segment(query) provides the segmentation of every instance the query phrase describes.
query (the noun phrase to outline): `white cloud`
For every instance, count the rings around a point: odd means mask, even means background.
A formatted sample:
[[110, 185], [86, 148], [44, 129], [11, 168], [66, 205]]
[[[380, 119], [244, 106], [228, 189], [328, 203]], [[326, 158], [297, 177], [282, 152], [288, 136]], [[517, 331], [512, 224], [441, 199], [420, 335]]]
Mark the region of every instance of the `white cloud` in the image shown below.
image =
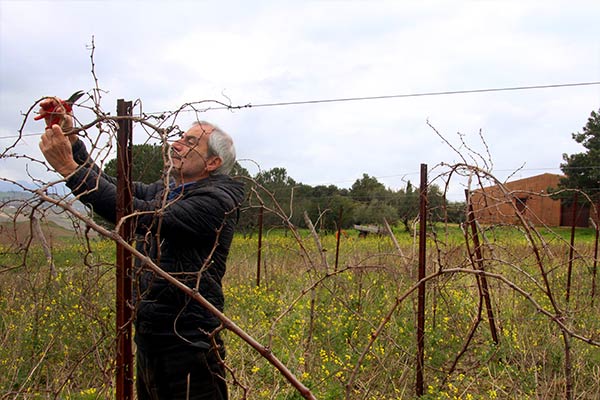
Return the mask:
[[[150, 7], [134, 1], [38, 2], [0, 1], [0, 130], [15, 133], [23, 118], [19, 113], [45, 94], [67, 95], [77, 89], [92, 89], [89, 43], [95, 37], [95, 69], [103, 94], [103, 109], [114, 113], [117, 98], [142, 99], [145, 112], [172, 110], [187, 102], [214, 99], [235, 105], [428, 92], [600, 80], [600, 28], [595, 21], [600, 13], [598, 2], [398, 2], [394, 1], [242, 2], [150, 2]], [[462, 145], [456, 133], [460, 131], [468, 145], [481, 154], [488, 151], [477, 135], [481, 129], [500, 175], [526, 164], [526, 169], [558, 167], [563, 152], [571, 153], [579, 150], [569, 134], [582, 128], [591, 110], [600, 105], [600, 86], [448, 96], [438, 96], [244, 109], [233, 112], [212, 110], [199, 117], [215, 121], [235, 136], [240, 157], [253, 159], [266, 169], [282, 165], [297, 182], [349, 185], [364, 173], [382, 178], [388, 186], [404, 186], [407, 178], [416, 183], [420, 163], [453, 163], [461, 158], [426, 125], [427, 120], [457, 148]], [[18, 160], [0, 160], [0, 169], [7, 174], [22, 177], [24, 168], [12, 167]], [[192, 112], [182, 112], [177, 121], [183, 128], [196, 117]], [[27, 124], [28, 133], [38, 129], [35, 124]], [[23, 153], [36, 152], [23, 145]]]

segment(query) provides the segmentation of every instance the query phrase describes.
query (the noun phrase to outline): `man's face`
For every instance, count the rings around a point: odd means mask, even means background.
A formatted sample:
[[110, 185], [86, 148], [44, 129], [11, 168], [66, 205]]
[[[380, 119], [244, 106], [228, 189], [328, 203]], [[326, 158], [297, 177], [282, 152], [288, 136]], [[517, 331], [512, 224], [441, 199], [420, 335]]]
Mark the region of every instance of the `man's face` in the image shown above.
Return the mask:
[[181, 184], [196, 181], [208, 177], [209, 173], [219, 167], [222, 160], [215, 156], [208, 157], [208, 138], [214, 128], [209, 125], [193, 125], [180, 139], [173, 143], [171, 148], [172, 166], [171, 174], [175, 179], [177, 183]]

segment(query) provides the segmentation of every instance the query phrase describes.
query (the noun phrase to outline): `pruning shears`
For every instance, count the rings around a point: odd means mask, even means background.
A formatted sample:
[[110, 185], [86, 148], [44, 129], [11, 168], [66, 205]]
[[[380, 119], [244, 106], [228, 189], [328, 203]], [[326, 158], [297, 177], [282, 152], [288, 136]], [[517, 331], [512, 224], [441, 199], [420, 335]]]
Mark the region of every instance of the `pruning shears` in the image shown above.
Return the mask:
[[55, 114], [52, 118], [50, 122], [49, 126], [56, 124], [60, 124], [62, 116], [61, 113], [57, 113], [57, 109], [61, 106], [63, 107], [66, 113], [71, 113], [73, 104], [86, 93], [80, 90], [74, 93], [66, 100], [61, 100], [60, 105], [51, 103], [47, 103], [41, 106], [42, 110], [39, 115], [35, 116], [33, 120], [39, 120], [44, 118], [48, 114]]

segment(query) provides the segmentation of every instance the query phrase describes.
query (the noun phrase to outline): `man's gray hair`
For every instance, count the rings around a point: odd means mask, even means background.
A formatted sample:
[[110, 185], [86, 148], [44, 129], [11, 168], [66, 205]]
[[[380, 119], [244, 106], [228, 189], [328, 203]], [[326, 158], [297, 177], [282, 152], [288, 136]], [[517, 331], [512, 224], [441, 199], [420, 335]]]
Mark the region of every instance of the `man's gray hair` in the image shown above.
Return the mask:
[[230, 135], [229, 135], [216, 125], [205, 121], [195, 121], [192, 125], [206, 125], [213, 128], [209, 136], [208, 145], [208, 157], [215, 156], [219, 157], [222, 161], [221, 166], [211, 173], [215, 174], [223, 174], [228, 175], [232, 169], [236, 161], [236, 153], [233, 141]]

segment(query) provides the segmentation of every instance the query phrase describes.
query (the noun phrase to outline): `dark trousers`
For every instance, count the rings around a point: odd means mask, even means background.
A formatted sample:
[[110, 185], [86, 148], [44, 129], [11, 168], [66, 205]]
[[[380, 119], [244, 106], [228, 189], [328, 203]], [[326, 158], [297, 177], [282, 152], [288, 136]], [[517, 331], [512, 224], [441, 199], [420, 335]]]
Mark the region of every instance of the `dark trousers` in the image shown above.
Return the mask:
[[224, 356], [223, 346], [218, 350], [212, 347], [208, 343], [201, 341], [190, 344], [177, 339], [169, 338], [159, 338], [145, 339], [136, 337], [137, 346], [136, 365], [137, 376], [136, 387], [138, 400], [227, 400], [228, 396], [224, 368], [219, 364], [217, 350]]

